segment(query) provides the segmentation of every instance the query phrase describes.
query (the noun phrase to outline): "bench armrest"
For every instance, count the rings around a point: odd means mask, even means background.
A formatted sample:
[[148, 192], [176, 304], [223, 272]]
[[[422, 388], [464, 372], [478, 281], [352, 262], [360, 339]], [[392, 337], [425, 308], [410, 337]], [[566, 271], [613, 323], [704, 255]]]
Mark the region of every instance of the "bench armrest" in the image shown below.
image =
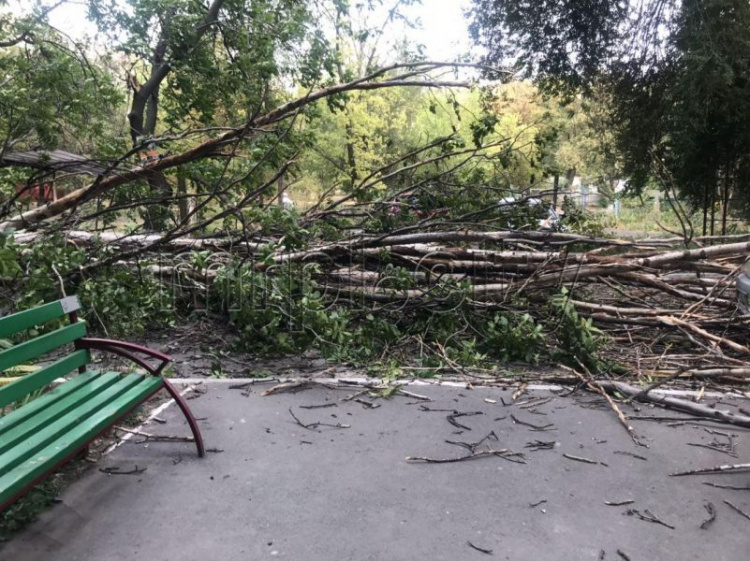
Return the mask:
[[[170, 356], [150, 348], [128, 342], [115, 340], [85, 337], [78, 340], [76, 343], [77, 348], [100, 350], [112, 353], [125, 358], [134, 362], [145, 369], [154, 376], [161, 376], [163, 368], [172, 360]], [[162, 362], [155, 368], [144, 359], [138, 356], [139, 353]]]

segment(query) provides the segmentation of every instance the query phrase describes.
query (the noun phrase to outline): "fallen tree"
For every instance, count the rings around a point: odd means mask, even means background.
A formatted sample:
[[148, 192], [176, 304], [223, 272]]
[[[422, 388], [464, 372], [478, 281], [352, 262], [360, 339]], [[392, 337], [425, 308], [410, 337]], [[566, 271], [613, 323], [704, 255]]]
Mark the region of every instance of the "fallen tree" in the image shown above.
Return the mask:
[[[147, 179], [155, 174], [205, 158], [225, 156], [224, 151], [243, 141], [252, 141], [262, 136], [279, 133], [278, 126], [283, 122], [294, 118], [306, 107], [320, 100], [352, 91], [366, 91], [397, 87], [440, 88], [471, 86], [466, 82], [452, 82], [430, 79], [429, 72], [446, 67], [475, 66], [470, 64], [431, 62], [416, 62], [390, 65], [363, 77], [317, 90], [280, 106], [262, 115], [253, 116], [249, 121], [237, 126], [223, 129], [223, 132], [177, 154], [169, 155], [141, 166], [129, 167], [128, 162], [143, 146], [137, 146], [107, 167], [104, 173], [88, 186], [75, 190], [54, 201], [0, 221], [0, 232], [25, 228], [58, 216], [112, 189], [138, 180]], [[166, 139], [154, 138], [150, 142], [158, 142]], [[6, 206], [4, 213], [10, 211]]]
[[[559, 330], [560, 313], [575, 313], [577, 325], [585, 321], [602, 333], [599, 355], [611, 357], [604, 362], [622, 364], [632, 375], [674, 379], [722, 380], [737, 384], [749, 379], [747, 335], [750, 331], [750, 317], [736, 310], [735, 279], [750, 247], [748, 242], [719, 244], [688, 250], [666, 247], [651, 240], [610, 240], [566, 233], [500, 230], [433, 229], [402, 235], [359, 234], [324, 243], [313, 240], [301, 251], [286, 251], [283, 237], [255, 234], [203, 238], [71, 231], [64, 234], [68, 243], [89, 248], [104, 246], [116, 247], [118, 252], [107, 252], [109, 264], [156, 276], [164, 282], [207, 294], [214, 290], [217, 279], [225, 279], [229, 271], [249, 281], [282, 278], [287, 274], [308, 280], [323, 311], [348, 310], [358, 316], [373, 314], [398, 321], [416, 309], [438, 314], [461, 310], [457, 337], [480, 338], [484, 335], [473, 322], [484, 321], [493, 314], [529, 314], [539, 325], [545, 325], [551, 354], [562, 341]], [[446, 349], [431, 344], [429, 353], [458, 372], [463, 369]], [[16, 233], [15, 240], [21, 247], [38, 239], [39, 233]], [[198, 250], [210, 256], [199, 267], [190, 258]], [[100, 262], [94, 259], [83, 268], [90, 275]]]

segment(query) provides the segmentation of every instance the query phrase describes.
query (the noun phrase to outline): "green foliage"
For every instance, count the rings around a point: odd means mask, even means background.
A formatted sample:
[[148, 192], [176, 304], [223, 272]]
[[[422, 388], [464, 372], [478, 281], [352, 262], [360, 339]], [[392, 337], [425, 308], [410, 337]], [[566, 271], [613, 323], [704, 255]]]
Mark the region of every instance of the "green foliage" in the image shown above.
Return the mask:
[[230, 319], [240, 332], [241, 345], [246, 349], [267, 354], [275, 354], [304, 351], [317, 341], [323, 347], [332, 348], [349, 345], [353, 334], [349, 330], [346, 312], [328, 308], [323, 295], [315, 288], [313, 280], [314, 268], [285, 265], [264, 273], [253, 271], [253, 265], [240, 262], [224, 267], [212, 285], [210, 302], [213, 309], [228, 314]]
[[[268, 94], [270, 82], [282, 75], [295, 76], [306, 82], [317, 75], [327, 52], [321, 48], [322, 36], [313, 32], [307, 3], [290, 0], [226, 0], [220, 2], [219, 25], [205, 25], [207, 7], [203, 3], [184, 0], [130, 0], [126, 2], [111, 2], [107, 0], [94, 0], [89, 3], [90, 17], [107, 37], [111, 47], [123, 53], [132, 64], [130, 71], [139, 84], [144, 84], [149, 77], [156, 50], [161, 47], [160, 58], [169, 62], [171, 70], [160, 90], [162, 113], [158, 119], [172, 129], [179, 129], [191, 124], [214, 125], [235, 114], [249, 116], [255, 107], [273, 100], [277, 93]], [[312, 47], [305, 52], [308, 36]]]
[[545, 338], [542, 325], [538, 324], [528, 313], [496, 313], [484, 326], [481, 342], [481, 346], [489, 355], [507, 362], [512, 361], [519, 361], [533, 364], [539, 361], [545, 346]]
[[[88, 259], [87, 252], [65, 242], [62, 238], [51, 236], [38, 243], [34, 243], [24, 252], [8, 253], [3, 266], [17, 274], [11, 279], [0, 279], [15, 291], [16, 308], [20, 310], [30, 308], [61, 298], [67, 294], [78, 294], [84, 307], [82, 314], [94, 331], [106, 332], [112, 335], [141, 335], [148, 325], [168, 324], [174, 317], [174, 295], [151, 274], [139, 274], [126, 267], [100, 268], [91, 276], [84, 276], [79, 272]], [[5, 249], [12, 250], [6, 241]]]
[[22, 272], [19, 262], [19, 257], [11, 237], [0, 234], [0, 281], [7, 281], [19, 276]]
[[149, 274], [139, 275], [126, 268], [100, 270], [95, 277], [85, 279], [78, 286], [78, 293], [85, 308], [85, 317], [94, 330], [105, 331], [114, 336], [141, 336], [148, 326], [171, 325], [175, 317], [175, 307], [174, 296], [165, 285]]
[[0, 39], [4, 41], [23, 36], [27, 38], [15, 46], [3, 48], [0, 54], [0, 74], [13, 78], [6, 81], [0, 89], [0, 133], [6, 146], [12, 145], [16, 148], [34, 146], [55, 149], [62, 139], [95, 148], [99, 143], [97, 138], [110, 128], [111, 113], [122, 102], [122, 94], [102, 65], [88, 65], [80, 54], [69, 51], [65, 46], [66, 39], [59, 33], [32, 16], [15, 18], [5, 15], [0, 31]]
[[276, 205], [272, 205], [268, 208], [254, 207], [246, 212], [247, 220], [257, 226], [260, 234], [281, 236], [280, 244], [286, 251], [292, 251], [304, 248], [311, 238], [310, 232], [300, 224], [298, 213], [294, 210], [288, 210]]
[[601, 237], [604, 232], [604, 226], [602, 217], [583, 208], [570, 198], [566, 197], [563, 202], [562, 207], [564, 214], [564, 225], [571, 231], [577, 233], [594, 237]]
[[18, 301], [20, 310], [37, 306], [62, 297], [64, 278], [69, 274], [79, 269], [86, 262], [86, 253], [75, 246], [67, 243], [61, 237], [51, 236], [39, 242], [32, 245], [29, 250], [19, 255], [19, 265], [24, 271], [23, 282], [18, 284], [19, 288]]
[[579, 315], [570, 301], [570, 292], [564, 288], [561, 293], [554, 296], [551, 303], [552, 318], [555, 323], [554, 332], [558, 340], [558, 344], [553, 354], [553, 358], [573, 368], [579, 369], [582, 365], [593, 374], [600, 373], [605, 363], [598, 357], [598, 353], [603, 335], [599, 329], [593, 326], [592, 318], [584, 318]]
[[[543, 0], [533, 2], [486, 0], [474, 0], [472, 32], [476, 41], [486, 47], [488, 63], [505, 63], [510, 59], [526, 76], [533, 77], [547, 94], [564, 93], [570, 99], [583, 92], [586, 101], [597, 100], [604, 110], [593, 113], [593, 135], [583, 135], [584, 143], [595, 138], [600, 168], [620, 171], [629, 181], [630, 189], [639, 193], [657, 181], [663, 190], [676, 188], [682, 198], [704, 211], [703, 232], [708, 230], [708, 215], [713, 216], [719, 203], [744, 217], [750, 216], [750, 197], [745, 186], [750, 175], [750, 84], [746, 78], [750, 69], [750, 4], [743, 0], [646, 0], [638, 3], [602, 1], [586, 2]], [[726, 232], [726, 221], [722, 219], [722, 232]]]

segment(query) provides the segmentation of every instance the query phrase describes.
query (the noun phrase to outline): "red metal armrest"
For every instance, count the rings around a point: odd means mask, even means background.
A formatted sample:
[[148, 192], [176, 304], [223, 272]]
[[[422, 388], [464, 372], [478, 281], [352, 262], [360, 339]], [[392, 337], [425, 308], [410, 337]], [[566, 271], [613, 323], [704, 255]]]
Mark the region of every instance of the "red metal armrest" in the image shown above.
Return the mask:
[[[168, 355], [146, 347], [128, 342], [105, 339], [84, 337], [76, 341], [77, 348], [92, 349], [110, 352], [128, 359], [139, 365], [155, 376], [161, 376], [163, 382], [163, 386], [178, 405], [185, 416], [193, 434], [200, 458], [205, 456], [205, 449], [199, 427], [183, 396], [176, 390], [168, 380], [162, 377], [162, 372], [163, 368], [172, 360]], [[155, 368], [136, 354], [142, 354], [160, 360], [161, 364]]]
[[[92, 338], [84, 337], [77, 341], [77, 348], [92, 349], [111, 352], [134, 362], [145, 369], [153, 375], [160, 376], [163, 369], [172, 359], [167, 355], [158, 351], [136, 344], [123, 341], [97, 338]], [[152, 358], [160, 360], [161, 364], [155, 368], [143, 359], [137, 355], [137, 353], [146, 355]]]

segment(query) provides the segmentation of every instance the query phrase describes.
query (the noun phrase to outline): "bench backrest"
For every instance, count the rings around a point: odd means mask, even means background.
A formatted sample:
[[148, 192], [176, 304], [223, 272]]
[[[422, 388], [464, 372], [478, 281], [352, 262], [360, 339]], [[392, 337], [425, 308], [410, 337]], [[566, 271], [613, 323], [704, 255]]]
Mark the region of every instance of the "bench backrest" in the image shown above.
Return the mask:
[[[72, 296], [31, 309], [0, 318], [0, 339], [7, 338], [39, 325], [68, 316], [68, 320], [65, 325], [47, 333], [28, 339], [0, 352], [0, 373], [33, 360], [73, 342], [87, 334], [85, 322], [77, 320], [76, 312], [81, 308], [77, 296]], [[25, 375], [13, 382], [0, 388], [0, 409], [47, 385], [56, 379], [84, 366], [90, 362], [90, 352], [84, 349], [77, 349], [43, 368]]]

